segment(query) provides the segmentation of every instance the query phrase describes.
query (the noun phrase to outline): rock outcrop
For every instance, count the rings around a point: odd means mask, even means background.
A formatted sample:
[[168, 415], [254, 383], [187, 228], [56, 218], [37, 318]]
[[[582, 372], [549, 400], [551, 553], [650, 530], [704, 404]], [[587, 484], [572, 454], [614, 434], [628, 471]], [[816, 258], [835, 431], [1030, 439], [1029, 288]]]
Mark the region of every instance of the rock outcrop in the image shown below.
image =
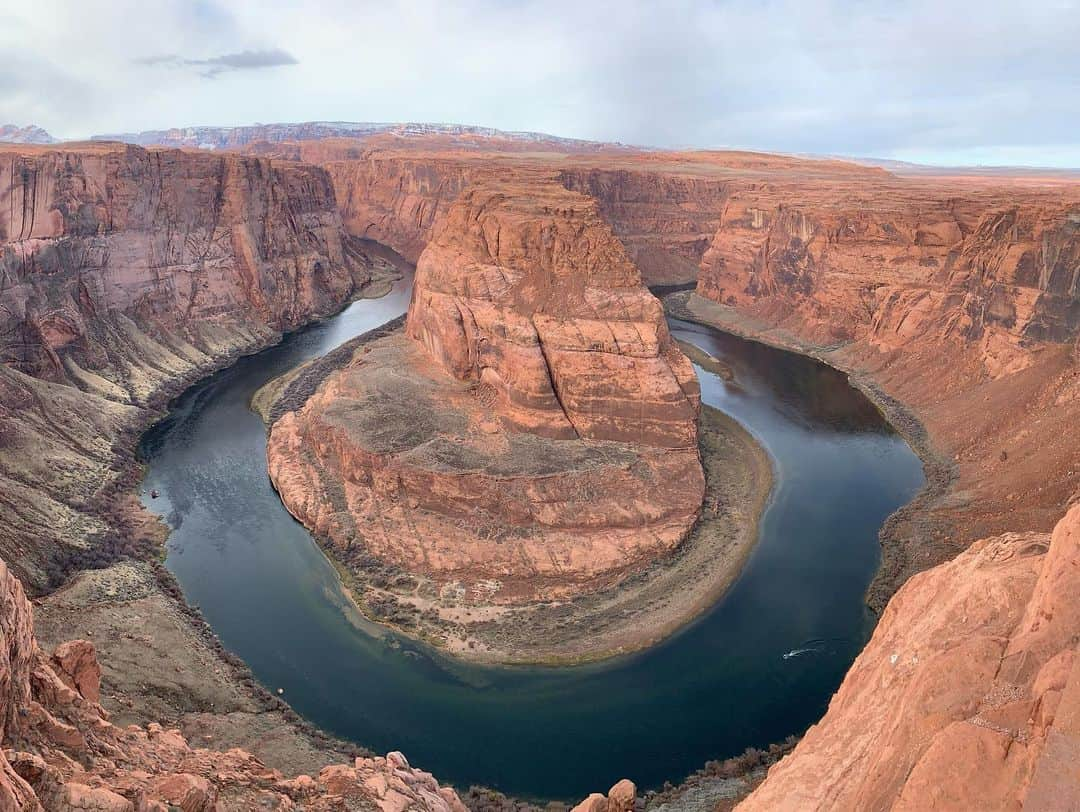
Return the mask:
[[131, 543], [142, 532], [130, 526], [120, 533], [116, 522], [123, 510], [112, 498], [128, 464], [115, 444], [152, 417], [148, 412], [165, 396], [231, 358], [273, 342], [285, 331], [339, 308], [370, 278], [372, 263], [343, 231], [329, 175], [311, 166], [232, 155], [154, 151], [114, 144], [0, 148], [0, 373], [0, 492], [5, 514], [0, 551], [29, 585], [43, 589], [73, 566], [91, 564], [111, 546]]
[[541, 177], [513, 184], [466, 189], [451, 207], [420, 260], [405, 334], [360, 347], [342, 369], [329, 375], [301, 409], [284, 415], [270, 429], [269, 471], [289, 511], [330, 541], [335, 556], [361, 568], [366, 555], [434, 581], [441, 597], [505, 603], [570, 595], [614, 581], [675, 547], [695, 522], [705, 485], [696, 444], [700, 394], [692, 367], [668, 334], [660, 305], [641, 285], [638, 272], [598, 215], [595, 203]]
[[303, 775], [288, 778], [239, 748], [221, 752], [192, 747], [177, 730], [164, 729], [159, 725], [115, 727], [100, 704], [100, 670], [92, 643], [80, 640], [62, 644], [51, 657], [39, 648], [33, 632], [32, 610], [18, 581], [0, 561], [0, 771], [0, 807], [6, 810], [73, 812], [77, 810], [123, 811], [181, 809], [199, 812], [220, 809], [263, 809], [360, 810], [464, 812], [465, 808], [453, 790], [439, 786], [431, 775], [412, 768], [399, 752], [380, 758], [357, 758], [353, 764], [328, 765], [315, 776]]
[[1014, 529], [1049, 530], [1080, 483], [1076, 444], [1059, 440], [1080, 417], [1077, 358], [1080, 329], [1080, 185], [1045, 181], [965, 179], [907, 180], [887, 177], [872, 184], [789, 180], [733, 193], [702, 264], [697, 294], [725, 307], [709, 315], [737, 331], [812, 352], [865, 378], [873, 387], [909, 407], [928, 430], [934, 449], [956, 472], [955, 496], [922, 506], [917, 528], [905, 523], [899, 557], [887, 563], [894, 583], [953, 555], [978, 538]]
[[865, 809], [1073, 809], [1080, 803], [1080, 604], [1080, 507], [1074, 507], [1059, 523], [1052, 534], [1013, 533], [977, 542], [954, 560], [912, 578], [891, 600], [870, 642], [848, 673], [822, 721], [809, 730], [793, 753], [771, 769], [766, 782], [739, 807], [746, 810]]
[[458, 198], [419, 261], [406, 332], [455, 378], [475, 382], [497, 399], [499, 412], [522, 430], [562, 439], [609, 440], [672, 448], [695, 448], [700, 392], [691, 364], [669, 336], [661, 305], [643, 288], [638, 270], [600, 217], [593, 201], [556, 186], [536, 181], [469, 189]]
[[606, 796], [600, 793], [593, 793], [573, 808], [570, 812], [632, 812], [635, 807], [637, 789], [635, 785], [627, 779], [623, 779], [613, 785]]

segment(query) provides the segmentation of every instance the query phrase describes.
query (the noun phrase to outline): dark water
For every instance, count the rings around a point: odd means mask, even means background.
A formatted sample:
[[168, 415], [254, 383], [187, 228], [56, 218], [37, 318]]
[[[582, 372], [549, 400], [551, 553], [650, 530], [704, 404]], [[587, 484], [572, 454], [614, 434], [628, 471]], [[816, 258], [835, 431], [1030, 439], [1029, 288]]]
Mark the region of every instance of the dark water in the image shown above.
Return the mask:
[[724, 598], [697, 622], [648, 652], [603, 664], [561, 669], [480, 667], [461, 664], [364, 622], [342, 596], [334, 571], [307, 534], [284, 510], [265, 473], [265, 427], [246, 405], [255, 388], [291, 367], [405, 311], [409, 290], [405, 283], [383, 300], [358, 302], [339, 315], [288, 337], [281, 345], [242, 361], [185, 392], [168, 418], [144, 436], [143, 451], [148, 463], [143, 500], [172, 526], [167, 564], [227, 647], [243, 658], [269, 689], [282, 688], [294, 708], [317, 725], [376, 750], [402, 749], [414, 763], [461, 788], [475, 782], [532, 798], [578, 799], [628, 776], [645, 789], [681, 779], [711, 758], [721, 758], [801, 732], [818, 717], [873, 625], [861, 599], [878, 561], [877, 532], [885, 517], [911, 497], [924, 481], [918, 459], [843, 376], [811, 360], [673, 320], [673, 332], [726, 360], [735, 369], [737, 385], [698, 370], [705, 400], [737, 418], [764, 444], [776, 463], [776, 488], [761, 525], [761, 538], [743, 574]]

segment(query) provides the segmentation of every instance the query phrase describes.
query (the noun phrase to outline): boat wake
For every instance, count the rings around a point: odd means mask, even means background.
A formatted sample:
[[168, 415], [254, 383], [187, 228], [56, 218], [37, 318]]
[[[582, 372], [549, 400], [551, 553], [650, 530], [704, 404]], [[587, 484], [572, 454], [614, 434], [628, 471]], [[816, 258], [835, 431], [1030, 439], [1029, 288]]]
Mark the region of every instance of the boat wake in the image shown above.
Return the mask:
[[822, 639], [806, 641], [803, 647], [796, 648], [782, 655], [782, 659], [787, 660], [807, 655], [828, 653], [827, 641]]

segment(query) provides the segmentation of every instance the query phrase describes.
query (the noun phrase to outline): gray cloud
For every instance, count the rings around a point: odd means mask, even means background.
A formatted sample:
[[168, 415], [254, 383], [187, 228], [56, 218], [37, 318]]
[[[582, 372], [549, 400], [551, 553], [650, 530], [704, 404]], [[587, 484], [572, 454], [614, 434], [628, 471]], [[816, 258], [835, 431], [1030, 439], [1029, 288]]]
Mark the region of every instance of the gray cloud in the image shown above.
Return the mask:
[[[0, 122], [36, 123], [61, 136], [202, 124], [323, 120], [446, 121], [657, 146], [736, 147], [777, 151], [861, 155], [947, 163], [1039, 163], [1080, 167], [1080, 0], [668, 0], [662, 4], [645, 0], [378, 0], [287, 0], [115, 0], [107, 4], [38, 0], [7, 9], [12, 25], [0, 25], [5, 70], [0, 71]], [[3, 88], [14, 69], [19, 88]]]
[[224, 72], [239, 70], [253, 70], [299, 64], [298, 60], [285, 50], [277, 48], [258, 50], [245, 50], [204, 59], [185, 58], [177, 54], [164, 54], [138, 58], [133, 61], [137, 64], [145, 66], [165, 66], [196, 68], [205, 77], [212, 78]]
[[134, 64], [146, 66], [167, 65], [175, 65], [184, 63], [182, 59], [178, 54], [164, 54], [137, 58], [131, 60]]

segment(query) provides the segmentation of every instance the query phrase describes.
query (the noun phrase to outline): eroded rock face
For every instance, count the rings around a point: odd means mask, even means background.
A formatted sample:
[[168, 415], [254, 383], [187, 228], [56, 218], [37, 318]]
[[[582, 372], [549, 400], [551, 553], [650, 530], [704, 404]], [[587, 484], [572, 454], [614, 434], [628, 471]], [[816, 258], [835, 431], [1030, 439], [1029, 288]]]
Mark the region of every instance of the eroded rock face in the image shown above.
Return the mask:
[[131, 320], [143, 329], [185, 333], [208, 323], [224, 326], [241, 321], [284, 331], [338, 306], [365, 277], [344, 241], [329, 176], [314, 167], [238, 156], [216, 156], [110, 145], [74, 149], [0, 150], [0, 172], [8, 183], [0, 188], [0, 236], [4, 285], [0, 298], [6, 316], [0, 341], [5, 361], [35, 376], [62, 379], [72, 374], [63, 367], [68, 359], [87, 373], [98, 374], [110, 364], [104, 346], [106, 329], [120, 330]]
[[474, 381], [489, 390], [509, 420], [524, 430], [559, 438], [612, 440], [674, 448], [695, 447], [700, 392], [691, 364], [670, 339], [660, 303], [642, 287], [640, 275], [623, 248], [600, 218], [594, 201], [551, 184], [536, 182], [468, 190], [452, 206], [437, 236], [429, 244], [419, 262], [406, 331], [458, 380]]
[[429, 810], [433, 812], [465, 812], [454, 790], [440, 786], [430, 774], [412, 768], [400, 753], [391, 753], [385, 758], [357, 758], [353, 764], [329, 765], [316, 776], [286, 777], [239, 748], [221, 752], [191, 747], [178, 731], [164, 729], [159, 725], [115, 727], [99, 704], [100, 674], [93, 645], [86, 640], [61, 644], [51, 658], [41, 651], [34, 637], [31, 608], [16, 577], [0, 561], [0, 744], [0, 807], [12, 810], [94, 810], [123, 812], [180, 807], [185, 810], [240, 809], [332, 809]]
[[1080, 804], [1080, 653], [1078, 647], [1080, 576], [1080, 507], [1075, 507], [1059, 523], [1052, 534], [1014, 533], [976, 543], [954, 560], [912, 578], [891, 600], [869, 644], [850, 670], [823, 720], [808, 731], [793, 753], [771, 769], [765, 783], [739, 807], [746, 810], [811, 809], [1068, 809]]
[[994, 377], [1017, 371], [1029, 363], [1031, 342], [1073, 342], [1080, 328], [1080, 198], [1075, 187], [1063, 187], [1060, 193], [969, 189], [966, 197], [949, 196], [941, 187], [909, 187], [893, 181], [868, 190], [843, 185], [827, 190], [808, 185], [739, 192], [732, 197], [703, 262], [698, 291], [709, 298], [788, 321], [818, 341], [863, 339], [884, 353], [923, 341], [954, 342], [973, 345], [987, 374]]
[[1080, 345], [1080, 185], [1064, 181], [884, 177], [857, 182], [788, 178], [734, 191], [702, 264], [697, 294], [725, 306], [727, 313], [713, 314], [736, 331], [827, 354], [829, 362], [854, 371], [911, 409], [928, 430], [935, 451], [955, 469], [957, 498], [921, 508], [920, 528], [905, 532], [904, 554], [889, 563], [895, 582], [959, 552], [976, 539], [1014, 529], [1050, 530], [1080, 483], [1076, 442], [1060, 440], [1080, 417], [1078, 358]]
[[343, 222], [350, 233], [371, 238], [390, 246], [413, 262], [417, 261], [430, 238], [441, 214], [446, 211], [472, 178], [476, 176], [479, 168], [452, 156], [392, 156], [369, 150], [356, 143], [330, 144], [304, 142], [299, 149], [303, 159], [317, 163], [327, 171], [332, 179]]
[[676, 547], [694, 523], [705, 484], [696, 443], [700, 392], [691, 366], [669, 336], [659, 303], [641, 286], [639, 274], [589, 200], [541, 177], [524, 183], [467, 189], [450, 209], [418, 265], [405, 336], [388, 337], [358, 350], [344, 368], [330, 375], [300, 410], [286, 414], [272, 426], [268, 448], [269, 472], [291, 513], [331, 541], [337, 557], [360, 568], [367, 555], [433, 580], [440, 589], [500, 604], [565, 596], [607, 584]]
[[6, 496], [0, 551], [31, 587], [39, 590], [57, 582], [76, 558], [91, 566], [112, 554], [102, 548], [130, 543], [140, 529], [116, 525], [125, 508], [110, 497], [125, 468], [115, 443], [150, 418], [144, 408], [231, 358], [272, 343], [282, 332], [339, 308], [370, 276], [372, 264], [342, 228], [329, 175], [316, 167], [233, 155], [217, 156], [105, 144], [56, 147], [0, 147], [0, 402], [0, 488]]

